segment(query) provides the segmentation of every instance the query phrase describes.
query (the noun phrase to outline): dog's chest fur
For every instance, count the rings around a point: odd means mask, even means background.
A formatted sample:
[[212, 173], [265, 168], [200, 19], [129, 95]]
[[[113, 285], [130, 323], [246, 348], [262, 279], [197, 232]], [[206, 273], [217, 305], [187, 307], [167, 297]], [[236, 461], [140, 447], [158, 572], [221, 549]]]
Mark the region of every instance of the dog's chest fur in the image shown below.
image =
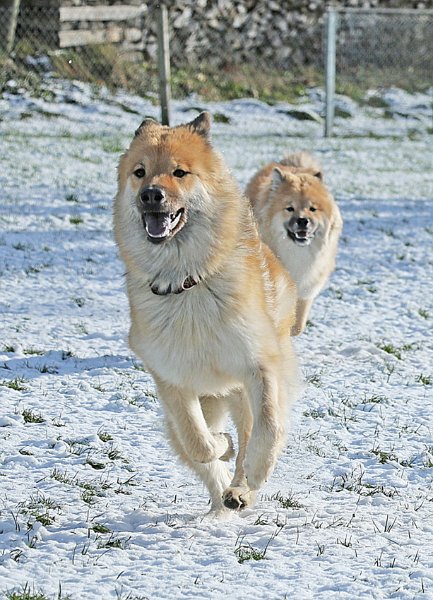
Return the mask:
[[332, 260], [332, 249], [324, 238], [323, 232], [319, 232], [308, 246], [300, 246], [287, 238], [286, 232], [282, 233], [279, 227], [275, 236], [276, 246], [274, 241], [273, 245], [277, 255], [296, 283], [298, 294], [300, 298], [313, 298], [318, 294], [332, 267], [329, 260]]
[[156, 296], [149, 291], [141, 292], [139, 296], [135, 296], [133, 286], [129, 286], [132, 312], [132, 321], [130, 333], [130, 346], [142, 359], [146, 368], [151, 372], [166, 382], [192, 390], [198, 394], [225, 393], [230, 389], [239, 385], [248, 363], [246, 347], [253, 345], [249, 329], [243, 325], [244, 320], [239, 315], [234, 319], [232, 300], [223, 282], [213, 283], [212, 289], [202, 282], [193, 288], [178, 294], [171, 294], [164, 296]]

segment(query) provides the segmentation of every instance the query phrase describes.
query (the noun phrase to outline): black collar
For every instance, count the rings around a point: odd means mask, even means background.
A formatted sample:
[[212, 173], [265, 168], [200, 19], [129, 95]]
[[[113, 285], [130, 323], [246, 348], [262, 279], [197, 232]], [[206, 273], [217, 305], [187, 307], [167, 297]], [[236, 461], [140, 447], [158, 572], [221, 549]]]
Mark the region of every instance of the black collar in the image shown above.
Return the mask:
[[188, 276], [183, 282], [181, 287], [176, 289], [172, 289], [171, 284], [164, 292], [160, 292], [157, 285], [151, 285], [151, 290], [155, 295], [164, 296], [170, 294], [179, 294], [186, 290], [190, 289], [199, 283], [192, 276]]

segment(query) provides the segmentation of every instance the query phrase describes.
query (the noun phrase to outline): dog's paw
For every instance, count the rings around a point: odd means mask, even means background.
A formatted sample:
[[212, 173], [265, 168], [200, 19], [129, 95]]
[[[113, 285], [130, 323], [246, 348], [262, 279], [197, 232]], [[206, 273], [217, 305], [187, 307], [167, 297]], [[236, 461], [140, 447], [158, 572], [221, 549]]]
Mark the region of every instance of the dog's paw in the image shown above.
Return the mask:
[[223, 461], [228, 461], [235, 456], [235, 451], [233, 441], [229, 433], [222, 433], [218, 435], [225, 436], [227, 444], [227, 449], [222, 456], [218, 458]]
[[223, 502], [224, 506], [232, 510], [240, 511], [248, 507], [250, 507], [255, 503], [256, 493], [247, 487], [240, 486], [238, 487], [230, 487], [225, 490], [223, 494]]
[[290, 335], [291, 337], [295, 337], [300, 335], [303, 331], [303, 330], [304, 329], [297, 325], [293, 325], [291, 328]]

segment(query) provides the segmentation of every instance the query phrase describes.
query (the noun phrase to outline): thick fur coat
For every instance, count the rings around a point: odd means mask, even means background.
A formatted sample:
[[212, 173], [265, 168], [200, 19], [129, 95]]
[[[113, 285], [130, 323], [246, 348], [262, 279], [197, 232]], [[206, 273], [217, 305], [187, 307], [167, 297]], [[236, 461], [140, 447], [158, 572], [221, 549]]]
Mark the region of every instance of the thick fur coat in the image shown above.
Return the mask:
[[[288, 408], [298, 394], [299, 380], [297, 362], [292, 349], [290, 331], [294, 323], [296, 298], [294, 284], [284, 268], [261, 240], [249, 204], [210, 141], [210, 117], [204, 112], [192, 122], [172, 129], [146, 119], [138, 129], [127, 152], [121, 157], [118, 173], [118, 191], [114, 206], [114, 230], [121, 257], [125, 264], [131, 322], [129, 344], [154, 379], [164, 411], [168, 435], [175, 452], [204, 482], [212, 497], [212, 513], [222, 514], [252, 505], [258, 491], [271, 474], [285, 439]], [[234, 475], [229, 470], [227, 462], [235, 454], [231, 437], [224, 431], [227, 414], [232, 416], [239, 436]]]
[[338, 206], [324, 183], [322, 170], [315, 158], [303, 151], [289, 155], [281, 161], [268, 164], [255, 174], [246, 188], [246, 194], [250, 200], [258, 223], [261, 236], [280, 260], [296, 283], [298, 299], [296, 309], [296, 321], [291, 333], [296, 336], [304, 330], [313, 301], [323, 288], [334, 268], [339, 238], [343, 223]]

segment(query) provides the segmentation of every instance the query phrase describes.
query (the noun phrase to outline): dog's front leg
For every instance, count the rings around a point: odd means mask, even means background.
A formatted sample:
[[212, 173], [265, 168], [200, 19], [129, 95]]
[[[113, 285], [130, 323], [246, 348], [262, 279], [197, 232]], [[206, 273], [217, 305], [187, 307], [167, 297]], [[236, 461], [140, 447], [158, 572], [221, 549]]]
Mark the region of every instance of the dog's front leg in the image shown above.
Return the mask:
[[254, 504], [257, 494], [249, 489], [246, 478], [244, 465], [245, 457], [253, 425], [253, 417], [250, 406], [249, 400], [244, 389], [231, 396], [230, 407], [232, 417], [237, 429], [238, 435], [238, 453], [236, 459], [235, 472], [232, 480], [230, 486], [225, 489], [222, 498], [225, 506], [233, 510], [241, 510]]
[[245, 472], [249, 489], [253, 491], [258, 491], [271, 474], [278, 456], [284, 443], [286, 430], [282, 408], [284, 402], [280, 395], [284, 393], [278, 374], [278, 369], [270, 367], [259, 369], [249, 382], [247, 388], [253, 415], [253, 427], [250, 440], [248, 444], [245, 461]]
[[278, 376], [271, 368], [257, 370], [246, 385], [246, 389], [252, 416], [252, 431], [250, 419], [247, 412], [243, 420], [245, 429], [240, 438], [240, 446], [235, 476], [230, 487], [226, 489], [223, 495], [224, 506], [238, 511], [253, 505], [258, 491], [271, 474], [285, 438], [284, 403], [280, 397], [283, 392]]
[[296, 305], [296, 320], [295, 324], [291, 327], [291, 336], [296, 336], [302, 333], [305, 329], [310, 310], [314, 299], [306, 299], [298, 298]]
[[195, 394], [156, 381], [160, 399], [168, 413], [171, 421], [177, 432], [178, 438], [190, 460], [199, 463], [209, 463], [218, 459], [227, 460], [233, 455], [233, 448], [230, 436], [226, 433], [212, 432], [208, 428], [199, 399]]

